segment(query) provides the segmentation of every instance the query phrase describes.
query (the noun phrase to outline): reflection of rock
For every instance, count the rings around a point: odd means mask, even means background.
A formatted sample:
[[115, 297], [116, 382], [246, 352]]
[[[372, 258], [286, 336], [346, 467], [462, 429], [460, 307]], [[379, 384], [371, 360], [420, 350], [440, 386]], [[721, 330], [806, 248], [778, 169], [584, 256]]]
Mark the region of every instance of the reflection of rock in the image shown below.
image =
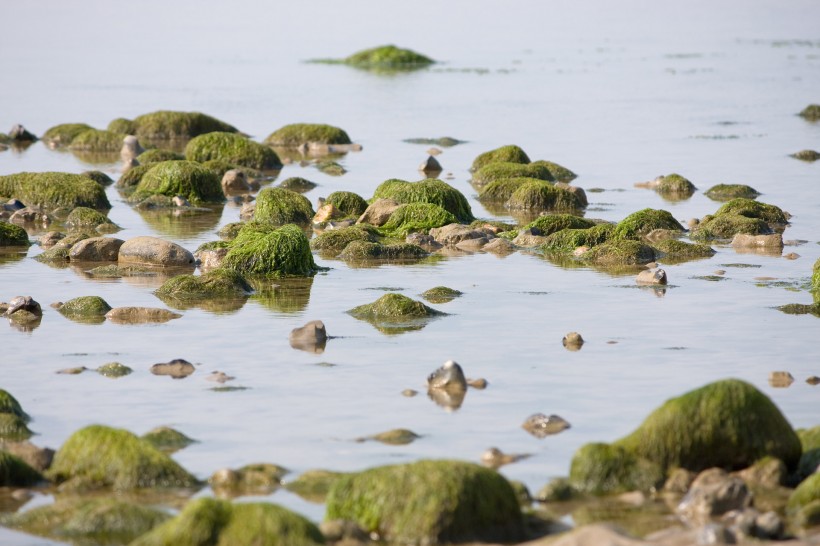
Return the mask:
[[551, 415], [547, 416], [542, 413], [536, 413], [527, 418], [521, 427], [537, 438], [543, 438], [547, 436], [559, 433], [566, 429], [570, 428], [570, 423], [558, 415]]
[[448, 391], [441, 389], [428, 389], [428, 397], [438, 405], [448, 410], [456, 410], [460, 408], [466, 395], [466, 391]]
[[315, 320], [309, 322], [303, 326], [292, 330], [289, 336], [289, 342], [292, 348], [314, 353], [319, 354], [323, 352], [327, 341], [327, 335], [325, 326], [323, 322], [319, 320]]
[[183, 315], [160, 308], [135, 307], [119, 307], [111, 309], [104, 317], [113, 322], [123, 324], [158, 323], [166, 322], [173, 319], [179, 318]]
[[290, 314], [302, 311], [308, 306], [314, 277], [285, 277], [276, 279], [273, 283], [259, 279], [248, 279], [256, 292], [250, 299], [258, 302], [265, 307], [276, 312]]
[[191, 363], [183, 359], [174, 359], [167, 363], [158, 363], [151, 366], [150, 371], [153, 375], [170, 376], [175, 379], [179, 379], [184, 378], [194, 373], [195, 369]]

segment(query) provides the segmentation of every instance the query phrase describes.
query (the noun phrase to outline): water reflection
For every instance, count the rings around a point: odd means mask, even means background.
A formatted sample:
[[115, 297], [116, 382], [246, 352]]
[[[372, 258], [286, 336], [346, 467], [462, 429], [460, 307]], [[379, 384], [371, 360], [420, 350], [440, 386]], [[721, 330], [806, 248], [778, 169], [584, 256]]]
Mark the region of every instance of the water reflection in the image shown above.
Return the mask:
[[179, 310], [187, 310], [196, 308], [219, 315], [224, 314], [232, 314], [237, 312], [244, 306], [247, 301], [249, 296], [238, 297], [216, 298], [212, 297], [199, 299], [178, 298], [173, 296], [155, 294], [161, 301], [170, 307]]
[[466, 396], [467, 390], [460, 390], [448, 391], [440, 389], [429, 389], [427, 393], [429, 398], [439, 406], [448, 411], [454, 411], [459, 409], [462, 405]]
[[121, 161], [120, 153], [119, 150], [115, 151], [104, 151], [82, 150], [70, 150], [73, 155], [82, 162], [94, 166], [105, 166], [112, 167], [116, 164]]
[[[139, 288], [157, 289], [170, 279], [182, 274], [193, 274], [195, 270], [195, 265], [176, 267], [122, 266], [108, 262], [101, 263], [97, 262], [73, 262], [65, 265], [82, 278], [104, 283], [108, 283], [120, 280], [131, 286]], [[58, 267], [59, 263], [55, 263], [53, 267]], [[48, 262], [50, 266], [53, 262]]]
[[143, 210], [136, 209], [144, 221], [158, 233], [176, 239], [192, 238], [216, 229], [222, 216], [224, 205], [212, 205], [209, 209], [199, 208], [182, 209], [178, 208]]
[[18, 262], [27, 256], [28, 248], [4, 248], [0, 247], [0, 268]]
[[248, 280], [256, 293], [250, 298], [273, 311], [286, 314], [293, 314], [304, 310], [308, 305], [314, 277], [294, 277], [269, 280]]

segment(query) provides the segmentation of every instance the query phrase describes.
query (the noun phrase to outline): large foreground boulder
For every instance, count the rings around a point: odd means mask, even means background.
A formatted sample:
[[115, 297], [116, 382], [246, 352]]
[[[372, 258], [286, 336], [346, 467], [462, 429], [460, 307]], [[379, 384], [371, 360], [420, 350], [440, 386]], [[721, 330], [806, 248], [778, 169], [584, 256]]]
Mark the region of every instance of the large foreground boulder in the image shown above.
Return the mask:
[[473, 541], [491, 541], [510, 542], [522, 539], [524, 532], [522, 515], [512, 486], [497, 472], [471, 463], [443, 460], [423, 460], [415, 463], [379, 467], [341, 477], [332, 487], [327, 498], [326, 520], [344, 519], [354, 521], [366, 531], [377, 533], [381, 539], [389, 542], [411, 544], [436, 544]]

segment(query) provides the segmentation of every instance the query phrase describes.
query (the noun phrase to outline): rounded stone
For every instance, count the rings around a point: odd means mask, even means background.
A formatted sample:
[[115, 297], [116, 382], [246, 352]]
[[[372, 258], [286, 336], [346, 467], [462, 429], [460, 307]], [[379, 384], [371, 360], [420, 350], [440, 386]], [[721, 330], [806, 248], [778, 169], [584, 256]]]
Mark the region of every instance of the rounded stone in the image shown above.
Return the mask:
[[118, 262], [122, 264], [148, 265], [169, 267], [194, 265], [195, 259], [192, 253], [179, 245], [159, 238], [147, 236], [140, 236], [125, 241], [119, 249]]

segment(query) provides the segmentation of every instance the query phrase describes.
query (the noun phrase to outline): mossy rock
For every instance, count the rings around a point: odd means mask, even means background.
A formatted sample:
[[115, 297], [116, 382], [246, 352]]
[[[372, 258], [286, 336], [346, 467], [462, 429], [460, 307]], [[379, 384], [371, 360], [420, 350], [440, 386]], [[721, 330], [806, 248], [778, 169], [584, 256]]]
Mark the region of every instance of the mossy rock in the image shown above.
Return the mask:
[[663, 259], [666, 263], [677, 262], [687, 260], [705, 258], [713, 256], [716, 252], [709, 245], [689, 243], [675, 239], [667, 239], [655, 242], [652, 245], [660, 255], [659, 257]]
[[346, 132], [340, 128], [325, 124], [296, 123], [287, 125], [280, 128], [272, 133], [265, 139], [264, 143], [271, 146], [294, 147], [309, 143], [334, 144], [342, 145], [351, 144], [351, 140]]
[[565, 229], [588, 229], [595, 226], [597, 222], [574, 215], [568, 214], [549, 214], [540, 217], [523, 227], [524, 230], [537, 230], [541, 236], [547, 236]]
[[97, 170], [83, 171], [81, 175], [95, 181], [98, 184], [103, 187], [110, 186], [114, 182], [112, 178], [107, 174], [101, 171]]
[[697, 189], [691, 181], [676, 173], [672, 173], [672, 174], [661, 176], [655, 189], [658, 193], [665, 194], [672, 194], [688, 196], [694, 193]]
[[315, 213], [309, 200], [305, 197], [295, 192], [277, 187], [270, 187], [262, 189], [257, 196], [254, 214], [254, 220], [279, 225], [290, 224], [309, 225]]
[[523, 519], [515, 492], [507, 480], [495, 471], [470, 463], [442, 460], [423, 460], [414, 463], [379, 467], [341, 478], [331, 489], [327, 499], [326, 520], [345, 519], [354, 521], [367, 532], [375, 532], [386, 542], [410, 544], [439, 544], [476, 541], [495, 542], [515, 542], [523, 539], [524, 533]]
[[237, 503], [211, 498], [199, 498], [188, 503], [179, 515], [138, 538], [129, 546], [222, 546], [243, 545], [266, 546], [317, 546], [324, 543], [324, 537], [316, 526], [304, 517], [274, 504], [262, 503]]
[[323, 160], [315, 163], [315, 167], [320, 171], [325, 174], [332, 176], [342, 176], [347, 172], [345, 168], [339, 163], [335, 161], [331, 160]]
[[536, 178], [522, 177], [514, 177], [512, 178], [502, 178], [491, 182], [479, 190], [479, 198], [482, 202], [501, 203], [506, 203], [515, 192], [517, 190], [526, 184], [531, 183], [545, 182]]
[[73, 140], [80, 134], [86, 131], [95, 129], [89, 125], [84, 123], [67, 123], [57, 125], [50, 128], [42, 135], [42, 140], [54, 146], [61, 147], [70, 145]]
[[815, 502], [820, 501], [820, 472], [816, 472], [801, 482], [789, 497], [787, 505], [787, 511], [793, 513], [810, 504]]
[[812, 286], [812, 290], [816, 291], [820, 290], [820, 259], [817, 259], [813, 266], [811, 282]]
[[153, 196], [165, 196], [171, 198], [178, 195], [185, 197], [191, 204], [196, 205], [208, 203], [220, 203], [225, 200], [220, 181], [211, 171], [195, 162], [187, 161], [168, 161], [155, 164], [142, 176], [130, 199], [134, 203]]
[[211, 160], [220, 160], [229, 162], [240, 166], [263, 170], [279, 169], [283, 166], [278, 156], [270, 147], [254, 142], [243, 136], [228, 132], [213, 132], [198, 136], [189, 141], [185, 149], [185, 158], [190, 161], [205, 162]]
[[366, 319], [370, 318], [383, 319], [423, 318], [430, 317], [441, 316], [446, 314], [431, 308], [406, 296], [395, 293], [388, 293], [372, 303], [359, 306], [348, 311], [349, 314], [357, 318]]
[[65, 221], [65, 225], [71, 228], [91, 228], [100, 231], [110, 232], [119, 230], [120, 228], [108, 218], [106, 214], [91, 208], [85, 207], [75, 207], [69, 214]]
[[765, 456], [773, 456], [783, 461], [790, 470], [795, 470], [802, 450], [799, 438], [783, 415], [767, 396], [750, 384], [736, 379], [728, 379], [712, 383], [669, 400], [650, 414], [637, 430], [615, 443], [637, 456], [645, 458], [657, 464], [664, 470], [679, 467], [695, 472], [712, 467], [719, 467], [732, 470], [746, 468]]
[[172, 453], [198, 442], [177, 430], [166, 426], [161, 426], [153, 429], [141, 436], [141, 438], [165, 453]]
[[26, 440], [32, 436], [33, 432], [26, 425], [27, 420], [13, 413], [0, 413], [0, 440], [11, 441], [19, 441]]
[[411, 50], [397, 47], [393, 45], [385, 45], [356, 52], [343, 60], [344, 64], [365, 70], [382, 71], [403, 71], [424, 68], [436, 62], [428, 57]]
[[751, 199], [740, 198], [736, 198], [729, 201], [722, 206], [715, 212], [715, 216], [734, 214], [750, 218], [758, 218], [770, 224], [777, 224], [784, 225], [788, 223], [788, 216], [783, 210], [776, 206], [756, 201]]
[[159, 510], [111, 498], [68, 498], [59, 500], [53, 504], [38, 507], [9, 516], [3, 523], [9, 527], [39, 536], [61, 540], [68, 540], [76, 544], [127, 544], [172, 517]]
[[149, 162], [149, 164], [132, 167], [122, 174], [118, 180], [117, 179], [116, 187], [122, 190], [126, 195], [130, 195], [138, 185], [142, 178], [155, 164]]
[[479, 186], [483, 186], [495, 181], [510, 178], [519, 178], [523, 177], [543, 180], [548, 181], [555, 181], [555, 178], [546, 165], [539, 163], [492, 162], [479, 169], [473, 174], [471, 182], [475, 185]]
[[144, 151], [144, 152], [137, 156], [137, 160], [141, 165], [145, 165], [167, 161], [177, 161], [186, 159], [185, 155], [171, 150], [157, 148]]
[[624, 239], [614, 239], [595, 246], [591, 248], [581, 256], [582, 261], [596, 265], [605, 267], [610, 266], [632, 266], [653, 262], [656, 258], [655, 252], [652, 247], [639, 241]]
[[463, 295], [463, 292], [444, 286], [439, 286], [426, 290], [421, 295], [424, 299], [434, 304], [447, 303]]
[[778, 310], [786, 314], [793, 315], [811, 315], [820, 318], [820, 303], [813, 303], [811, 304], [788, 304], [777, 307]]
[[19, 402], [12, 394], [5, 390], [0, 388], [0, 414], [10, 414], [21, 418], [24, 422], [28, 422], [29, 417], [23, 410]]
[[664, 210], [647, 208], [636, 212], [629, 215], [617, 224], [612, 236], [621, 239], [637, 239], [647, 234], [656, 229], [672, 230], [682, 232], [684, 231], [683, 226], [674, 218], [670, 212]]
[[473, 162], [469, 171], [476, 172], [483, 167], [491, 163], [503, 162], [512, 163], [527, 164], [532, 162], [523, 149], [516, 145], [506, 145], [483, 153], [476, 157]]
[[58, 244], [51, 248], [46, 250], [34, 257], [35, 260], [42, 263], [48, 263], [57, 264], [63, 262], [70, 262], [69, 252], [70, 254], [70, 247], [61, 245]]
[[664, 481], [664, 472], [659, 465], [639, 456], [620, 446], [602, 443], [590, 443], [581, 447], [573, 456], [570, 469], [569, 484], [577, 491], [599, 495], [618, 493], [637, 490], [649, 491], [660, 487]]
[[56, 172], [34, 173], [24, 172], [0, 177], [0, 195], [17, 198], [29, 206], [40, 207], [49, 210], [64, 208], [69, 210], [79, 206], [83, 206], [99, 210], [107, 210], [112, 207], [105, 194], [105, 189], [92, 180], [82, 175]]
[[304, 232], [297, 226], [289, 224], [277, 229], [255, 222], [245, 226], [231, 244], [230, 248], [223, 261], [223, 267], [244, 276], [313, 276], [318, 270], [311, 252], [309, 242]]
[[211, 487], [221, 495], [226, 494], [233, 496], [259, 494], [268, 494], [278, 488], [284, 476], [288, 473], [287, 469], [278, 465], [267, 463], [257, 463], [244, 466], [235, 470], [227, 469], [220, 470], [213, 474], [209, 480]]
[[805, 149], [791, 154], [789, 156], [802, 161], [812, 162], [820, 160], [820, 152], [813, 150]]
[[569, 182], [577, 178], [577, 174], [565, 167], [554, 162], [543, 160], [532, 161], [531, 165], [541, 166], [547, 168], [554, 180], [561, 182]]
[[367, 201], [356, 193], [345, 191], [336, 191], [327, 196], [325, 203], [330, 204], [343, 213], [347, 217], [358, 217], [367, 209], [368, 205]]
[[726, 213], [714, 216], [708, 215], [702, 219], [700, 223], [692, 230], [691, 237], [698, 240], [725, 239], [730, 239], [737, 234], [746, 234], [755, 235], [772, 233], [772, 231], [767, 222], [758, 218], [751, 218], [735, 214]]
[[118, 362], [110, 362], [101, 366], [96, 369], [97, 373], [105, 377], [112, 378], [118, 378], [126, 376], [132, 373], [132, 369]]
[[463, 194], [448, 184], [438, 179], [427, 179], [417, 182], [408, 182], [395, 179], [391, 179], [380, 184], [375, 191], [371, 202], [381, 198], [392, 199], [401, 204], [428, 203], [437, 205], [455, 216], [459, 222], [469, 223], [474, 220], [470, 206]]
[[88, 490], [107, 488], [119, 491], [147, 488], [192, 488], [199, 485], [198, 480], [165, 454], [146, 441], [125, 430], [98, 425], [90, 425], [72, 434], [55, 454], [53, 462], [46, 476], [65, 490]]
[[347, 475], [346, 473], [318, 469], [314, 469], [302, 473], [295, 479], [284, 484], [285, 489], [311, 502], [320, 503], [324, 503], [331, 488], [340, 478]]
[[541, 247], [542, 251], [548, 254], [570, 254], [577, 248], [582, 246], [591, 247], [602, 244], [613, 238], [613, 234], [616, 228], [615, 224], [602, 223], [585, 229], [579, 229], [567, 228], [548, 235], [544, 243]]
[[585, 204], [577, 194], [544, 181], [532, 181], [521, 185], [511, 195], [505, 206], [514, 210], [547, 211], [553, 210], [564, 211], [580, 210], [584, 208]]
[[301, 177], [290, 177], [290, 178], [283, 180], [278, 187], [300, 193], [305, 193], [317, 187], [317, 184]]
[[820, 526], [820, 500], [815, 500], [802, 507], [794, 516], [792, 519], [792, 524], [796, 527], [802, 529], [807, 529], [813, 527]]
[[429, 255], [424, 249], [416, 245], [409, 243], [382, 244], [378, 242], [373, 242], [362, 240], [356, 240], [349, 243], [338, 256], [339, 258], [349, 262], [359, 262], [371, 260], [388, 261], [418, 260]]
[[760, 195], [759, 192], [747, 185], [737, 184], [721, 184], [713, 186], [703, 194], [712, 199], [718, 201], [726, 201], [737, 198], [754, 199]]
[[310, 240], [310, 247], [322, 255], [334, 257], [344, 250], [351, 242], [356, 241], [376, 242], [378, 238], [377, 232], [374, 228], [360, 224], [333, 230], [324, 231]]
[[142, 138], [157, 140], [189, 139], [206, 133], [217, 132], [225, 132], [234, 133], [239, 132], [236, 128], [222, 121], [207, 115], [197, 112], [159, 111], [136, 117], [133, 121], [134, 131], [129, 133]]
[[27, 232], [20, 226], [3, 221], [0, 221], [0, 247], [15, 246], [23, 246], [28, 247], [30, 244]]
[[33, 485], [43, 480], [41, 474], [18, 457], [0, 449], [0, 487], [25, 487]]
[[796, 431], [800, 440], [802, 448], [802, 454], [799, 462], [797, 475], [803, 478], [815, 472], [820, 464], [820, 426], [816, 426], [810, 429], [800, 429]]
[[155, 293], [162, 301], [197, 301], [205, 299], [222, 298], [240, 298], [248, 296], [254, 291], [248, 282], [238, 273], [227, 269], [218, 268], [199, 275], [177, 275], [166, 281]]
[[391, 237], [404, 237], [410, 233], [422, 231], [426, 232], [433, 228], [441, 227], [458, 221], [457, 217], [436, 204], [428, 203], [413, 203], [400, 205], [391, 215], [385, 224], [381, 226], [380, 232]]
[[113, 308], [102, 298], [98, 296], [81, 296], [64, 302], [57, 310], [68, 319], [81, 322], [103, 322], [105, 319], [105, 314]]
[[810, 104], [801, 111], [798, 115], [810, 121], [816, 121], [820, 120], [820, 104]]
[[120, 151], [123, 145], [123, 140], [126, 135], [105, 130], [89, 129], [76, 135], [68, 146], [72, 150], [98, 152], [116, 152]]
[[112, 132], [119, 133], [127, 135], [136, 135], [136, 125], [134, 121], [126, 118], [117, 118], [108, 123], [107, 130]]

